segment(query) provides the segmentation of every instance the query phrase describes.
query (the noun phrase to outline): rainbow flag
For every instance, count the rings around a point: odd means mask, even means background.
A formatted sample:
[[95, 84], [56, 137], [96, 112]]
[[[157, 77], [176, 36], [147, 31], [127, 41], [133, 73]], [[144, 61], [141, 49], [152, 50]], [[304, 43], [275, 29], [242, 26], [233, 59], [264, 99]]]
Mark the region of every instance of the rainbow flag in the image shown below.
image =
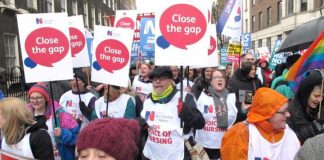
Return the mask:
[[324, 68], [324, 32], [322, 32], [310, 46], [305, 52], [298, 60], [289, 70], [287, 74], [285, 76], [287, 80], [295, 82], [295, 84], [291, 85], [294, 91], [295, 90], [296, 91], [298, 87], [306, 72], [313, 69], [317, 69]]

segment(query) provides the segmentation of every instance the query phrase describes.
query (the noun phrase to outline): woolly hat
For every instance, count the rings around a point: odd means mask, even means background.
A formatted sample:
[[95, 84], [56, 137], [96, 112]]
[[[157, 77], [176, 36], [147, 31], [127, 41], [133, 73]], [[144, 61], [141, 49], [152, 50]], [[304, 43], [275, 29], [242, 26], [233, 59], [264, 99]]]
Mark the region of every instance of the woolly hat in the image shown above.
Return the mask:
[[288, 103], [288, 99], [278, 92], [270, 88], [262, 87], [257, 90], [253, 98], [253, 100], [251, 106], [250, 105], [250, 110], [247, 115], [247, 121], [251, 123], [260, 122], [266, 120], [270, 118], [286, 103]]
[[149, 76], [150, 79], [153, 79], [155, 77], [163, 77], [165, 76], [169, 78], [170, 79], [172, 79], [173, 78], [171, 69], [169, 67], [165, 66], [160, 66], [162, 67], [157, 67], [153, 70]]
[[298, 60], [301, 55], [297, 54], [293, 54], [295, 55], [291, 55], [287, 57], [286, 62], [286, 68], [288, 69]]
[[106, 118], [102, 119], [98, 119], [91, 122], [82, 130], [78, 137], [76, 145], [78, 154], [84, 149], [93, 148], [101, 150], [113, 157], [117, 160], [133, 160], [136, 155], [138, 151], [137, 146], [137, 141], [139, 140], [140, 132], [140, 127], [137, 121], [121, 118]]
[[45, 83], [38, 83], [34, 85], [29, 89], [28, 96], [29, 98], [30, 96], [33, 92], [37, 92], [43, 95], [47, 102], [48, 100], [49, 102], [50, 97], [49, 99], [49, 92], [47, 87]]
[[87, 84], [87, 78], [85, 74], [83, 72], [79, 71], [75, 71], [74, 76], [74, 77], [78, 78], [85, 84]]

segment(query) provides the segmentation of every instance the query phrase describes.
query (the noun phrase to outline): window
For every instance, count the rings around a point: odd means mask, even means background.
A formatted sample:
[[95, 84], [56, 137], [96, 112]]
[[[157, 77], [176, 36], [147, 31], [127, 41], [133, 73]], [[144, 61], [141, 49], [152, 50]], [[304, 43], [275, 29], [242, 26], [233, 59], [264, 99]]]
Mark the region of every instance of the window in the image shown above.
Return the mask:
[[281, 34], [277, 36], [278, 41], [279, 40], [282, 40], [282, 35]]
[[266, 40], [267, 48], [268, 46], [269, 51], [271, 51], [271, 37], [268, 37]]
[[61, 12], [66, 12], [66, 0], [61, 0], [60, 4], [61, 6]]
[[259, 30], [262, 29], [263, 20], [262, 13], [263, 12], [259, 12]]
[[306, 11], [307, 11], [307, 0], [301, 0], [301, 12]]
[[46, 0], [47, 12], [50, 13], [54, 12], [54, 5], [53, 0]]
[[278, 8], [277, 13], [277, 21], [280, 22], [282, 18], [282, 1], [279, 1], [277, 4], [277, 10]]
[[252, 41], [252, 49], [255, 50], [255, 41]]
[[37, 1], [35, 0], [28, 0], [27, 3], [27, 8], [31, 8], [37, 10]]
[[252, 16], [251, 26], [251, 30], [252, 32], [255, 31], [255, 27], [254, 29], [255, 23], [255, 16]]
[[288, 16], [292, 16], [293, 15], [294, 1], [292, 0], [287, 0], [287, 6], [288, 4], [287, 9], [287, 14]]
[[101, 25], [102, 25], [102, 14], [101, 16], [102, 13], [100, 9], [98, 9], [98, 24]]
[[321, 0], [320, 2], [322, 7], [323, 5], [324, 7], [324, 0]]
[[72, 15], [74, 16], [78, 15], [78, 4], [77, 0], [73, 0], [72, 3]]
[[5, 0], [5, 4], [11, 7], [15, 7], [15, 0]]
[[272, 14], [271, 16], [272, 11], [270, 6], [268, 9], [267, 7], [267, 26], [270, 26], [272, 22], [271, 20], [272, 16]]
[[262, 47], [262, 39], [259, 39], [258, 42], [258, 48]]
[[251, 4], [253, 8], [255, 5], [255, 0], [251, 0]]
[[89, 27], [88, 20], [88, 5], [87, 1], [83, 1], [84, 12], [83, 15], [84, 19], [85, 27]]
[[93, 28], [91, 29], [94, 29], [94, 27], [96, 24], [95, 11], [95, 6], [93, 5], [91, 5], [91, 23]]
[[108, 0], [108, 4], [107, 2], [108, 7], [112, 8], [111, 7], [111, 0]]
[[18, 51], [17, 47], [18, 45], [17, 40], [17, 36], [12, 34], [8, 34], [4, 33], [4, 44], [5, 52], [6, 66], [9, 68], [19, 65]]

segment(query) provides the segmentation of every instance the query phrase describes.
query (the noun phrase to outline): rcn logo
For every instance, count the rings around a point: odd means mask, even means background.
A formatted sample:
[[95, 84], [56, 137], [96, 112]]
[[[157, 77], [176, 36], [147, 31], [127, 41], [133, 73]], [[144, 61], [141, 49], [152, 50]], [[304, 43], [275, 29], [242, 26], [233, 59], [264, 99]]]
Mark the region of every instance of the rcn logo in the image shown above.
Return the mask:
[[213, 105], [204, 105], [204, 113], [213, 113], [213, 109], [214, 109]]
[[151, 120], [149, 121], [154, 121], [155, 117], [155, 112], [153, 111], [146, 111], [145, 118], [146, 121]]
[[41, 18], [36, 18], [36, 24], [43, 24], [43, 19]]

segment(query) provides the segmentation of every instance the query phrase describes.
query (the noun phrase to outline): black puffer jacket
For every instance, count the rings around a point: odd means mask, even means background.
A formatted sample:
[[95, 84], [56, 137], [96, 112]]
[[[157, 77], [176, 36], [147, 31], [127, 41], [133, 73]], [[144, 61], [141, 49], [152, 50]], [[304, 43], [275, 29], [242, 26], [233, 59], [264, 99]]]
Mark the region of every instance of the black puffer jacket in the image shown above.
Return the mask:
[[302, 143], [307, 139], [319, 134], [320, 131], [317, 128], [314, 123], [315, 118], [307, 113], [301, 108], [303, 108], [300, 103], [295, 97], [289, 104], [288, 109], [290, 116], [287, 120], [287, 123], [291, 129], [293, 129], [299, 139]]
[[[229, 93], [235, 93], [236, 99], [236, 106], [238, 110], [237, 117], [235, 123], [242, 121], [244, 121], [246, 118], [246, 113], [243, 113], [241, 109], [242, 105], [242, 101], [244, 100], [245, 91], [247, 91], [248, 90], [253, 92], [253, 96], [254, 95], [257, 89], [262, 87], [262, 83], [261, 82], [257, 77], [251, 78], [246, 78], [248, 77], [244, 75], [241, 69], [237, 69], [234, 74], [230, 79], [228, 85], [229, 89]], [[241, 94], [241, 99], [240, 97]], [[242, 95], [243, 93], [243, 97]]]
[[308, 100], [315, 86], [320, 86], [321, 84], [322, 78], [320, 72], [316, 71], [311, 71], [307, 77], [303, 79], [296, 94], [294, 99], [289, 104], [288, 108], [290, 115], [290, 116], [287, 120], [288, 125], [293, 129], [302, 143], [307, 139], [312, 137], [324, 131], [319, 131], [315, 125], [316, 122], [313, 121], [315, 120], [320, 107], [314, 108], [316, 109], [308, 107]]

